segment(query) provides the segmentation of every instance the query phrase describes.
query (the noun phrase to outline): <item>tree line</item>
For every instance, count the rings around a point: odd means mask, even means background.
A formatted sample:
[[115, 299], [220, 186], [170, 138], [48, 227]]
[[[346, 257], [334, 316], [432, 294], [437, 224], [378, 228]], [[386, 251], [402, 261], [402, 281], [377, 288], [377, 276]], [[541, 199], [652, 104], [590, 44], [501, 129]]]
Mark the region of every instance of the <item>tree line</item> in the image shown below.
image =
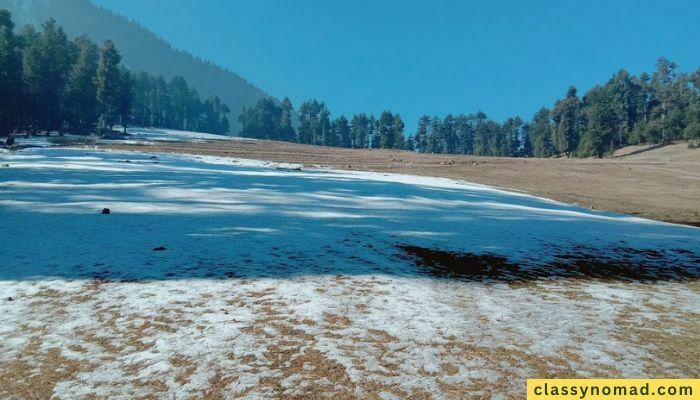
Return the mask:
[[[573, 86], [550, 108], [541, 108], [528, 122], [516, 116], [499, 123], [481, 113], [421, 117], [414, 132], [406, 137], [404, 123], [400, 115], [386, 109], [378, 116], [364, 113], [334, 117], [325, 103], [314, 99], [306, 101], [296, 111], [288, 97], [280, 102], [271, 98], [263, 98], [251, 107], [244, 108], [237, 120], [242, 124], [241, 136], [337, 147], [406, 149], [415, 152], [520, 157], [547, 157], [559, 155], [583, 157], [602, 157], [618, 148], [632, 144], [656, 144], [682, 140], [700, 141], [700, 69], [693, 73], [682, 73], [672, 61], [659, 57], [654, 73], [635, 76], [624, 70], [617, 72], [604, 84], [593, 87], [581, 97]], [[17, 35], [9, 11], [0, 11], [0, 136], [19, 131], [68, 131], [79, 134], [110, 132], [115, 125], [135, 125], [198, 131], [223, 134], [229, 132], [228, 107], [215, 95], [202, 101], [196, 89], [179, 75], [167, 81], [161, 76], [155, 77], [143, 72], [134, 74], [122, 64], [119, 52], [111, 41], [106, 41], [99, 47], [84, 35], [70, 41], [53, 19], [46, 20], [39, 31], [28, 25]]]
[[78, 134], [105, 133], [112, 131], [115, 125], [132, 125], [191, 130], [222, 134], [229, 132], [229, 122], [226, 116], [230, 111], [216, 95], [202, 101], [196, 89], [189, 86], [183, 77], [175, 76], [168, 82], [161, 76], [155, 77], [143, 72], [134, 74], [122, 64], [120, 54], [114, 43], [108, 40], [99, 47], [85, 35], [69, 40], [61, 27], [52, 18], [43, 23], [40, 30], [27, 25], [16, 35], [10, 12], [0, 9], [0, 125], [0, 137], [19, 131], [67, 131]]
[[270, 98], [262, 98], [252, 107], [244, 108], [239, 118], [242, 128], [240, 136], [260, 139], [279, 140], [307, 144], [351, 148], [405, 148], [404, 124], [399, 114], [395, 114], [386, 109], [378, 118], [364, 113], [355, 115], [350, 120], [343, 115], [333, 118], [326, 104], [314, 99], [303, 102], [296, 113], [298, 121], [296, 129], [292, 121], [295, 111], [288, 97], [279, 103]]
[[617, 72], [604, 85], [597, 85], [580, 97], [575, 87], [571, 86], [562, 99], [556, 101], [551, 109], [544, 107], [535, 113], [529, 122], [517, 116], [508, 118], [502, 123], [491, 119], [483, 112], [455, 115], [449, 114], [443, 117], [423, 115], [419, 120], [415, 132], [405, 138], [403, 121], [399, 115], [386, 110], [377, 119], [374, 115], [358, 114], [349, 119], [342, 115], [334, 119], [325, 103], [313, 99], [302, 103], [298, 110], [298, 124], [292, 124], [294, 109], [288, 98], [279, 103], [270, 98], [261, 99], [255, 106], [244, 109], [239, 118], [242, 127], [241, 136], [309, 144], [353, 148], [394, 148], [426, 153], [461, 154], [485, 156], [528, 157], [546, 157], [564, 155], [568, 157], [602, 157], [621, 147], [638, 144], [664, 144], [679, 140], [698, 141], [700, 137], [700, 69], [691, 74], [680, 72], [676, 64], [662, 57], [657, 60], [656, 69], [651, 75], [646, 73], [635, 76], [624, 70]]

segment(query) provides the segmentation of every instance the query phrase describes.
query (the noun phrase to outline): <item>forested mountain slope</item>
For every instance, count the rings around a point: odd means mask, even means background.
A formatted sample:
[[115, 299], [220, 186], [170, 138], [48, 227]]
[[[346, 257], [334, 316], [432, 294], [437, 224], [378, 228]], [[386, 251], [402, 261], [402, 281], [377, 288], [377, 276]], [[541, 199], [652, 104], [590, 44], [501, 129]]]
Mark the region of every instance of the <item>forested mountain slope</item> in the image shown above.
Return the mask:
[[263, 91], [233, 72], [198, 58], [188, 53], [175, 49], [167, 42], [137, 23], [93, 4], [88, 0], [0, 0], [0, 8], [6, 8], [13, 14], [13, 18], [18, 26], [26, 24], [38, 25], [52, 16], [71, 38], [85, 33], [97, 42], [111, 39], [121, 51], [125, 65], [133, 71], [144, 71], [154, 75], [163, 75], [166, 81], [176, 75], [181, 75], [205, 97], [216, 94], [231, 108], [231, 131], [236, 133], [239, 129], [237, 117], [243, 106], [251, 106], [266, 95]]

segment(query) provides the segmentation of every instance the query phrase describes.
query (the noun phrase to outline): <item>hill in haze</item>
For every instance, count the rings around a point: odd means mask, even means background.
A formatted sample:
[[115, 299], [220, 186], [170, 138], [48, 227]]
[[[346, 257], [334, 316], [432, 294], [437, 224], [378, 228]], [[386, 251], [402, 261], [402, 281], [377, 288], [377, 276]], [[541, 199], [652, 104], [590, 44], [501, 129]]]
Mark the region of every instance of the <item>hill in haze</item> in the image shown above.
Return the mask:
[[162, 75], [168, 80], [175, 75], [181, 75], [198, 90], [203, 98], [212, 95], [218, 95], [232, 109], [229, 117], [232, 132], [237, 132], [240, 127], [238, 116], [243, 106], [251, 106], [267, 94], [235, 73], [185, 52], [173, 48], [170, 44], [139, 24], [109, 10], [97, 6], [88, 0], [0, 0], [0, 8], [6, 8], [13, 14], [13, 18], [18, 26], [27, 24], [38, 25], [52, 16], [71, 38], [85, 33], [98, 43], [107, 39], [112, 39], [122, 54], [124, 64], [134, 71], [144, 71], [154, 75]]

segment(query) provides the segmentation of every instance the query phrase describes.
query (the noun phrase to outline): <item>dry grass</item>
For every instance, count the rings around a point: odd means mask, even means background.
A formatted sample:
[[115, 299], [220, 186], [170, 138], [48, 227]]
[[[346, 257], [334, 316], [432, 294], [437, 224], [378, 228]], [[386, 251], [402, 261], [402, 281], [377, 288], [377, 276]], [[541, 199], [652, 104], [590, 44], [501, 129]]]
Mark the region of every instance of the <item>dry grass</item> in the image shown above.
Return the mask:
[[326, 313], [324, 316], [324, 320], [329, 328], [334, 329], [341, 329], [349, 327], [353, 323], [348, 317], [330, 313]]
[[44, 352], [40, 351], [42, 341], [41, 337], [32, 337], [21, 356], [14, 360], [0, 364], [0, 397], [31, 399], [50, 399], [53, 395], [54, 387], [60, 382], [74, 379], [79, 372], [93, 369], [96, 365], [66, 358], [59, 348], [49, 348]]
[[[683, 377], [692, 378], [697, 377], [700, 373], [700, 367], [697, 362], [700, 358], [700, 320], [698, 314], [679, 312], [675, 309], [655, 304], [645, 303], [643, 306], [653, 311], [656, 317], [652, 320], [644, 318], [641, 322], [633, 319], [634, 316], [639, 314], [639, 310], [634, 308], [627, 309], [615, 322], [618, 327], [617, 337], [622, 341], [635, 343], [649, 348], [653, 359], [647, 364], [645, 371], [649, 376], [671, 378], [679, 378]], [[694, 290], [700, 290], [700, 282], [693, 282], [688, 285]]]

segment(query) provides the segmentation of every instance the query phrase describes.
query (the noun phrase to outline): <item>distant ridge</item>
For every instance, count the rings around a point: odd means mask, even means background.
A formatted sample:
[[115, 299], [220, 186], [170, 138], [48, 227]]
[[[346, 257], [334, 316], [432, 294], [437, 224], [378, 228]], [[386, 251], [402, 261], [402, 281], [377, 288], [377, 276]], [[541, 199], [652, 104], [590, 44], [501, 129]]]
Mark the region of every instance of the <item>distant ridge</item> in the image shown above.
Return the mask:
[[198, 90], [203, 98], [218, 94], [231, 110], [229, 117], [232, 132], [239, 132], [240, 125], [237, 119], [242, 107], [254, 105], [260, 98], [267, 96], [265, 92], [233, 72], [180, 50], [174, 49], [169, 43], [136, 22], [92, 3], [88, 0], [0, 0], [0, 7], [10, 10], [18, 27], [27, 24], [36, 26], [52, 16], [71, 38], [85, 33], [95, 41], [101, 42], [107, 39], [113, 40], [122, 53], [124, 64], [134, 71], [145, 71], [154, 75], [162, 75], [168, 80], [175, 75], [181, 75]]

